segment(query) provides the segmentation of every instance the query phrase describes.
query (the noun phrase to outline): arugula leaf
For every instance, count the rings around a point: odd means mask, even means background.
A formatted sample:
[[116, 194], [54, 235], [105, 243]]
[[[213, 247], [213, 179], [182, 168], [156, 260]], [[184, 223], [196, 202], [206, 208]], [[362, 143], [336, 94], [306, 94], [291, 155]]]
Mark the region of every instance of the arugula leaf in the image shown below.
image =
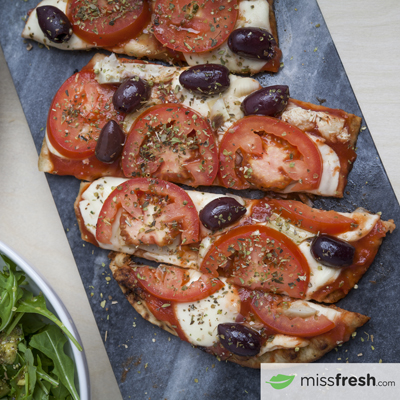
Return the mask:
[[66, 337], [62, 333], [55, 325], [50, 325], [42, 332], [34, 335], [30, 341], [29, 345], [34, 348], [42, 352], [54, 362], [54, 373], [68, 390], [74, 400], [80, 400], [74, 384], [74, 362], [64, 353], [64, 346], [67, 341]]
[[37, 356], [37, 376], [39, 380], [44, 380], [48, 382], [52, 385], [54, 386], [58, 386], [59, 384], [59, 382], [53, 378], [48, 374], [45, 372], [42, 366], [42, 361], [38, 354]]
[[51, 394], [55, 397], [54, 398], [58, 400], [70, 399], [70, 395], [68, 391], [65, 387], [65, 386], [61, 384], [57, 387], [53, 387], [51, 390]]
[[33, 393], [35, 389], [36, 381], [36, 373], [37, 369], [35, 365], [34, 364], [34, 359], [31, 348], [27, 348], [25, 352], [26, 372], [25, 371], [26, 390], [26, 394], [32, 395], [33, 397]]
[[20, 323], [23, 327], [24, 335], [32, 334], [37, 332], [41, 329], [43, 328], [47, 325], [41, 318], [38, 314], [20, 314], [24, 316], [20, 319]]
[[52, 313], [47, 309], [46, 303], [43, 294], [40, 294], [34, 298], [32, 293], [25, 291], [23, 298], [19, 302], [16, 312], [33, 313], [39, 314], [44, 316], [49, 319], [57, 325], [70, 339], [78, 349], [80, 351], [82, 351], [82, 348], [78, 342], [60, 320]]
[[8, 271], [4, 270], [0, 273], [0, 316], [1, 322], [0, 327], [0, 331], [3, 331], [11, 321], [15, 313], [18, 300], [22, 297], [23, 293], [22, 289], [19, 286], [21, 278], [21, 274], [15, 272], [15, 264], [7, 263], [2, 255], [3, 260], [6, 264]]

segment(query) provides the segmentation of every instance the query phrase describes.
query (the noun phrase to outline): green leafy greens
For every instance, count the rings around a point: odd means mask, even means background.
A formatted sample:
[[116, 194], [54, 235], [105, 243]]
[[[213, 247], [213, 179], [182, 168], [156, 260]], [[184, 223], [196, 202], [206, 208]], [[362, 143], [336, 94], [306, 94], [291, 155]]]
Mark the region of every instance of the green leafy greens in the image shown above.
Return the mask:
[[23, 286], [26, 282], [25, 272], [17, 271], [17, 265], [4, 255], [0, 253], [5, 265], [3, 272], [0, 265], [0, 400], [6, 399], [25, 400], [79, 400], [79, 396], [74, 383], [75, 368], [73, 360], [65, 353], [64, 349], [68, 337], [81, 352], [81, 346], [57, 317], [47, 309], [45, 298], [42, 294], [35, 296]]

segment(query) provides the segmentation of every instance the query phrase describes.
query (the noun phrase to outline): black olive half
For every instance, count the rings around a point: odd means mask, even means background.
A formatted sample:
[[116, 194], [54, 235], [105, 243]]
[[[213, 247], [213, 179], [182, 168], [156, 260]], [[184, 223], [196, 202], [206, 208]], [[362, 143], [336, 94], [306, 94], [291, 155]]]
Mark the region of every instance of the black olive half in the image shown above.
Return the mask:
[[56, 7], [52, 6], [40, 6], [42, 7], [37, 7], [36, 11], [39, 25], [45, 36], [51, 41], [55, 43], [64, 43], [69, 41], [73, 33], [72, 26], [66, 15], [62, 11]]
[[312, 240], [311, 249], [311, 254], [317, 261], [324, 265], [335, 268], [347, 267], [353, 264], [355, 252], [355, 247], [349, 243], [335, 237], [324, 234], [319, 235], [321, 236], [317, 236]]

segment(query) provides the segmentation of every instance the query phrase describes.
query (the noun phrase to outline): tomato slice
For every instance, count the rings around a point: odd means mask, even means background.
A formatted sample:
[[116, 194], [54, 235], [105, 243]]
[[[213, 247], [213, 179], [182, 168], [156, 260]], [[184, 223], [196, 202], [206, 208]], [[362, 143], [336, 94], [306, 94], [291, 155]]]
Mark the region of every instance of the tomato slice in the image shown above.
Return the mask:
[[317, 146], [309, 136], [296, 127], [274, 118], [255, 115], [243, 118], [231, 126], [222, 139], [220, 146], [220, 177], [224, 186], [236, 189], [246, 189], [250, 187], [271, 190], [283, 190], [290, 184], [295, 183], [290, 191], [300, 191], [318, 188], [322, 173], [322, 158]]
[[[134, 223], [138, 222], [140, 226], [139, 232], [143, 235], [148, 235], [147, 238], [152, 238], [154, 242], [148, 241], [147, 244], [158, 244], [157, 239], [157, 227], [152, 224], [146, 228], [143, 222], [149, 215], [153, 213], [154, 221], [162, 222], [165, 225], [175, 226], [175, 229], [181, 233], [182, 244], [189, 244], [199, 241], [199, 229], [200, 224], [198, 214], [192, 201], [185, 191], [179, 187], [171, 183], [155, 179], [136, 178], [127, 181], [117, 187], [109, 196], [105, 201], [100, 212], [96, 229], [96, 238], [98, 242], [106, 244], [111, 244], [113, 224], [118, 216], [118, 211], [122, 208], [128, 217], [132, 218]], [[151, 201], [155, 199], [155, 204]]]
[[173, 50], [185, 53], [196, 53], [208, 51], [216, 48], [225, 42], [235, 27], [236, 21], [238, 17], [238, 0], [232, 0], [228, 2], [225, 0], [207, 0], [199, 2], [195, 0], [191, 1], [187, 0], [156, 0], [153, 15], [153, 30], [156, 37], [164, 46]]
[[218, 157], [217, 148], [212, 130], [206, 120], [197, 112], [186, 106], [174, 104], [164, 104], [151, 107], [139, 116], [131, 128], [123, 151], [122, 168], [126, 177], [139, 176], [150, 176], [178, 183], [188, 184], [192, 186], [207, 185], [212, 184], [218, 172]]
[[259, 292], [256, 297], [254, 295], [251, 305], [252, 310], [261, 320], [268, 327], [275, 330], [280, 333], [292, 336], [305, 337], [313, 337], [327, 332], [335, 328], [335, 323], [322, 314], [311, 316], [306, 318], [298, 317], [293, 317], [291, 318], [285, 315], [285, 310], [289, 309], [292, 302], [285, 298]]
[[49, 140], [55, 149], [61, 154], [66, 157], [74, 159], [84, 159], [94, 155], [97, 140], [104, 125], [112, 119], [119, 123], [123, 121], [125, 116], [114, 109], [112, 102], [112, 97], [118, 86], [114, 85], [101, 85], [96, 81], [94, 72], [85, 70], [75, 74], [68, 79], [57, 92], [54, 98], [49, 111], [47, 123], [47, 132]]
[[94, 1], [82, 0], [69, 0], [67, 11], [67, 15], [72, 24], [74, 33], [83, 40], [98, 47], [105, 46], [113, 46], [125, 41], [135, 38], [147, 24], [150, 20], [150, 13], [149, 6], [145, 0], [98, 0]]
[[252, 208], [252, 213], [258, 216], [262, 214], [262, 209], [270, 213], [274, 212], [278, 214], [290, 223], [295, 225], [300, 228], [313, 233], [323, 233], [335, 235], [356, 229], [358, 225], [356, 220], [342, 215], [335, 211], [328, 211], [315, 209], [299, 201], [264, 198], [258, 201]]
[[137, 267], [132, 270], [137, 280], [139, 285], [155, 296], [164, 300], [179, 302], [189, 302], [201, 300], [207, 297], [223, 287], [224, 283], [219, 279], [207, 274], [202, 274], [199, 279], [190, 283], [190, 272], [181, 268], [163, 265], [157, 268], [153, 268], [146, 266]]
[[304, 298], [308, 285], [310, 273], [308, 264], [304, 256], [295, 244], [285, 235], [271, 228], [263, 226], [243, 226], [231, 230], [219, 238], [205, 256], [200, 269], [204, 273], [210, 273], [217, 277], [217, 268], [224, 268], [223, 274], [228, 277], [230, 282], [240, 286], [252, 289], [261, 289], [276, 293], [286, 293], [292, 297], [299, 298]]

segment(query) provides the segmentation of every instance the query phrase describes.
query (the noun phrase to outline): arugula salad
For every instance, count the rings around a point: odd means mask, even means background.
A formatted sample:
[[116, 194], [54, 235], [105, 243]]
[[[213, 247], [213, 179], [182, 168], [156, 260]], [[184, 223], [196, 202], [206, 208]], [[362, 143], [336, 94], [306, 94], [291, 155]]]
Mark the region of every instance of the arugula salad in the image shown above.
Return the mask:
[[73, 336], [57, 317], [47, 309], [43, 293], [36, 296], [26, 288], [26, 273], [17, 270], [17, 265], [6, 256], [0, 253], [5, 265], [2, 272], [0, 267], [0, 400], [6, 399], [19, 400], [79, 400], [79, 396], [74, 383], [74, 376], [75, 368], [73, 360], [65, 353], [64, 348], [68, 337], [81, 352], [82, 348]]

